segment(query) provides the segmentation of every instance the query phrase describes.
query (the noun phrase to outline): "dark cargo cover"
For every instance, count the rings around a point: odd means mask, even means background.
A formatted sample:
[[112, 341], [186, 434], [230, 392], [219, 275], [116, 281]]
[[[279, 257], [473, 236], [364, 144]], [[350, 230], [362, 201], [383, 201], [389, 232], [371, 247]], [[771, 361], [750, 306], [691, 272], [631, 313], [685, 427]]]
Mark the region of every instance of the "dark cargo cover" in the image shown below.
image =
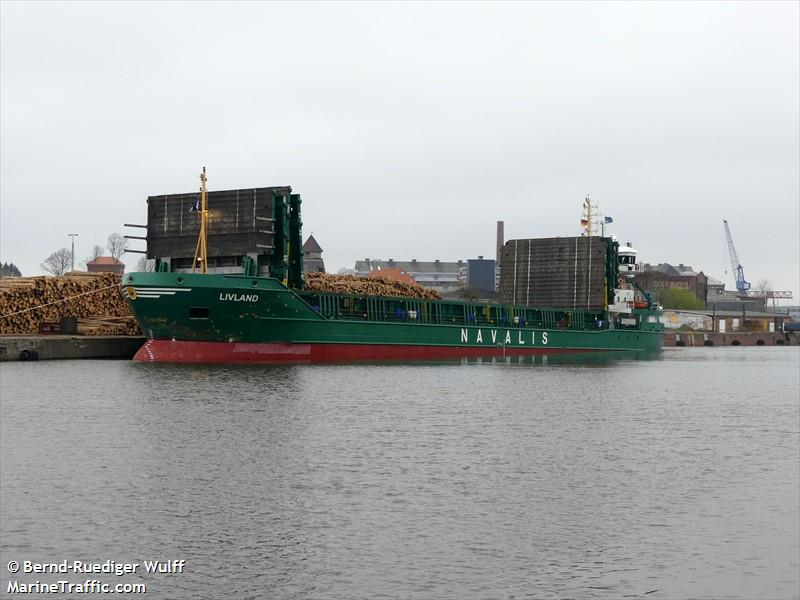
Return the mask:
[[595, 237], [567, 237], [509, 240], [502, 249], [499, 300], [503, 303], [533, 306], [584, 309], [604, 309], [606, 305], [606, 263], [608, 246], [605, 238]]
[[[275, 195], [289, 195], [291, 187], [284, 186], [208, 192], [208, 257], [242, 256], [248, 254], [271, 254], [273, 246], [273, 207]], [[199, 232], [199, 213], [193, 210], [200, 203], [200, 192], [153, 196], [148, 197], [147, 258], [193, 258]]]

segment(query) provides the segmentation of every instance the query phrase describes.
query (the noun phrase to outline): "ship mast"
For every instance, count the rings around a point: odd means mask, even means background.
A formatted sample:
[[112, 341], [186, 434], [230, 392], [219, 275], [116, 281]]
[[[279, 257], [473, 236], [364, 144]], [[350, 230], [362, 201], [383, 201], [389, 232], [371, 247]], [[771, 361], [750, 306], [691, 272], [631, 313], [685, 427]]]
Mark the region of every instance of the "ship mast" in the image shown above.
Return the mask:
[[583, 203], [583, 212], [581, 220], [581, 224], [584, 230], [583, 236], [591, 237], [593, 233], [592, 204], [589, 195], [587, 195]]
[[201, 182], [201, 193], [199, 210], [200, 214], [200, 227], [192, 269], [193, 273], [196, 269], [199, 262], [200, 272], [204, 274], [207, 273], [207, 223], [208, 219], [207, 196], [207, 186], [206, 169], [204, 166], [200, 176]]

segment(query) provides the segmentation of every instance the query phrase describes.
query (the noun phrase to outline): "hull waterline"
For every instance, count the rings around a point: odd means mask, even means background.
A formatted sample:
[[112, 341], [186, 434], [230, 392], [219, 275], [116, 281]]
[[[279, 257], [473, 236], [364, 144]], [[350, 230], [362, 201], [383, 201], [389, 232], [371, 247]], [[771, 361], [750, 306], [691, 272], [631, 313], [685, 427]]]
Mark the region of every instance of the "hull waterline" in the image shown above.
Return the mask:
[[601, 352], [597, 349], [476, 347], [372, 344], [297, 344], [148, 340], [132, 360], [139, 362], [188, 363], [242, 363], [265, 364], [288, 363], [317, 363], [387, 361], [449, 360], [466, 358], [528, 356]]

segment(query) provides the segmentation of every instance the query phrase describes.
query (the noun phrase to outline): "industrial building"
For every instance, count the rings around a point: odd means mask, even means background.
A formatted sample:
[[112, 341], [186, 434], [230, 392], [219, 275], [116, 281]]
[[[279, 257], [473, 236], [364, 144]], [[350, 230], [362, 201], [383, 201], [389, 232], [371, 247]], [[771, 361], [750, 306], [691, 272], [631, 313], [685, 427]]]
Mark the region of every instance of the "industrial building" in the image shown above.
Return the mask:
[[482, 255], [475, 259], [468, 259], [467, 263], [465, 281], [466, 288], [478, 299], [485, 300], [492, 300], [496, 298], [496, 261], [492, 259], [485, 259]]
[[636, 277], [636, 282], [641, 288], [655, 293], [666, 288], [680, 288], [689, 290], [700, 300], [704, 302], [705, 308], [709, 311], [741, 313], [743, 310], [752, 313], [767, 310], [768, 300], [784, 299], [791, 298], [791, 292], [744, 290], [726, 290], [724, 282], [705, 275], [702, 271], [696, 273], [691, 266], [680, 264], [676, 266], [666, 263], [651, 265], [645, 263]]
[[789, 315], [760, 311], [748, 311], [745, 307], [738, 311], [699, 311], [665, 310], [661, 319], [667, 329], [700, 331], [722, 333], [747, 332], [765, 332], [774, 333], [783, 331], [783, 324], [789, 320]]
[[748, 311], [764, 311], [766, 308], [766, 302], [764, 297], [750, 296], [737, 291], [727, 290], [723, 289], [716, 291], [709, 289], [706, 299], [706, 306], [708, 310], [727, 311], [737, 311], [741, 312], [742, 308]]
[[705, 303], [708, 292], [708, 279], [703, 272], [696, 273], [689, 267], [682, 264], [677, 267], [664, 263], [655, 266], [643, 264], [641, 270], [635, 277], [636, 283], [643, 289], [657, 293], [661, 290], [671, 288], [680, 288], [692, 292], [701, 302]]

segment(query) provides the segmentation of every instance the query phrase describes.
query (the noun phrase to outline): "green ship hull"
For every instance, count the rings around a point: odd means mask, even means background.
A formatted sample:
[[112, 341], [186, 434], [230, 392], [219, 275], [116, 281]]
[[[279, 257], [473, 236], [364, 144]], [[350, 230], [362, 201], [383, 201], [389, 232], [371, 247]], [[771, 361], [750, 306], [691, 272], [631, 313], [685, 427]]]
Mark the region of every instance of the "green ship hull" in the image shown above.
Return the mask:
[[620, 351], [655, 352], [661, 350], [663, 331], [658, 311], [633, 309], [622, 324], [606, 311], [588, 311], [464, 302], [326, 294], [290, 289], [275, 278], [171, 272], [137, 273], [125, 274], [122, 289], [147, 341], [135, 357], [136, 361], [221, 363], [328, 362], [384, 360], [432, 360], [477, 357]]

